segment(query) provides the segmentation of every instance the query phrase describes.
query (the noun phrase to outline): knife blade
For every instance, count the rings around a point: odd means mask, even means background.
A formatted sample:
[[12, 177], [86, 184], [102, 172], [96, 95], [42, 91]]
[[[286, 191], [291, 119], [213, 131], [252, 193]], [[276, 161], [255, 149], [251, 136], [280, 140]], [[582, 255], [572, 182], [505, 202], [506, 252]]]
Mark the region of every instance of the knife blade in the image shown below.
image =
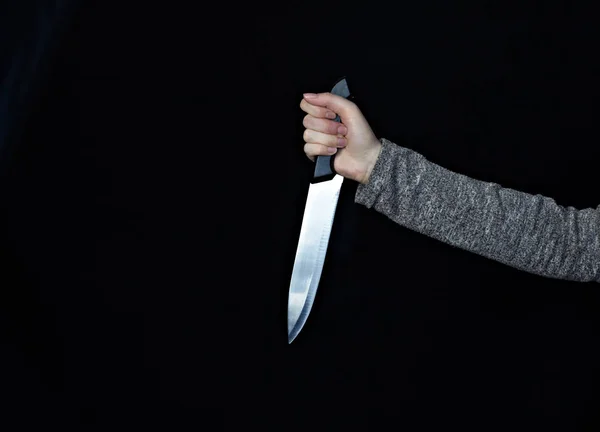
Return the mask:
[[[311, 311], [319, 284], [326, 255], [340, 191], [344, 178], [335, 172], [333, 165], [335, 155], [330, 156], [316, 156], [315, 171], [310, 183], [291, 278], [288, 297], [288, 344], [291, 344], [301, 331]], [[350, 93], [346, 79], [342, 76], [333, 87], [330, 93], [349, 98]], [[334, 121], [341, 122], [339, 114]]]

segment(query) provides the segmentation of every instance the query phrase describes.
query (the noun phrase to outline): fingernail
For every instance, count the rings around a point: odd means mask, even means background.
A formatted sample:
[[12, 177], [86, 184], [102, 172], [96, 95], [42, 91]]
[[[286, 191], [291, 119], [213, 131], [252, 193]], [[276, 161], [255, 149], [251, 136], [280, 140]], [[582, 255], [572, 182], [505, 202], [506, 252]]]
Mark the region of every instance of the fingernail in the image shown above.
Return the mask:
[[346, 140], [343, 138], [338, 138], [338, 147], [345, 147], [346, 145]]
[[336, 153], [337, 149], [337, 148], [332, 147], [328, 147], [327, 150], [328, 153], [331, 154], [332, 154]]
[[339, 126], [337, 130], [340, 135], [345, 135], [347, 132], [347, 128], [344, 126]]
[[326, 117], [330, 119], [334, 119], [336, 118], [336, 114], [332, 112], [327, 112], [326, 115]]
[[307, 99], [313, 99], [317, 97], [317, 94], [311, 93], [304, 93], [303, 96]]

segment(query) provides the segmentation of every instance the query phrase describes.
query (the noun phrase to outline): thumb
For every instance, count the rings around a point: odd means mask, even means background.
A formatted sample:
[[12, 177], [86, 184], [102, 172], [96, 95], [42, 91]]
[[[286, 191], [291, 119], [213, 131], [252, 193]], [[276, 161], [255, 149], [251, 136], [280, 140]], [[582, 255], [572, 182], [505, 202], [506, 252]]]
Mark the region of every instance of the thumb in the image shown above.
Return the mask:
[[353, 102], [341, 96], [335, 95], [329, 92], [321, 93], [316, 94], [310, 93], [306, 93], [303, 95], [305, 100], [309, 103], [316, 106], [325, 107], [343, 117], [349, 114], [353, 108], [354, 104]]

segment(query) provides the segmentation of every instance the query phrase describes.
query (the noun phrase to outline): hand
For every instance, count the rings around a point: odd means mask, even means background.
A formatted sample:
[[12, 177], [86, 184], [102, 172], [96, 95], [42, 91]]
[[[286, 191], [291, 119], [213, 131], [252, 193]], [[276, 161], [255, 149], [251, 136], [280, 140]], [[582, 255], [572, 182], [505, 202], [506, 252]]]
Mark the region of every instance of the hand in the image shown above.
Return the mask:
[[[315, 156], [336, 154], [334, 161], [334, 170], [344, 177], [366, 184], [377, 159], [381, 148], [381, 143], [377, 138], [357, 105], [353, 102], [342, 97], [329, 93], [321, 93], [312, 98], [306, 93], [299, 107], [308, 114], [303, 118], [303, 124], [306, 129], [303, 136], [306, 143], [304, 147], [305, 154], [314, 162]], [[335, 122], [335, 114], [340, 115], [341, 123]]]

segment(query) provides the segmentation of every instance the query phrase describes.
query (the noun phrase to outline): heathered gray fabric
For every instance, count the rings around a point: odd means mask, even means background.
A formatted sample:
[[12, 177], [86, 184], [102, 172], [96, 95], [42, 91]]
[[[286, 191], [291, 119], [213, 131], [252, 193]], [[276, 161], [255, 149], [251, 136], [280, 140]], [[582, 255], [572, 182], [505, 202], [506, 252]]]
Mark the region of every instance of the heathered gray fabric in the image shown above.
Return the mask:
[[546, 277], [578, 281], [600, 281], [600, 207], [578, 210], [572, 207], [562, 207], [549, 198], [517, 191], [492, 183], [480, 181], [455, 173], [430, 162], [418, 153], [381, 138], [382, 148], [367, 185], [359, 185], [354, 202], [376, 210], [401, 225], [449, 244], [481, 255], [519, 269]]

